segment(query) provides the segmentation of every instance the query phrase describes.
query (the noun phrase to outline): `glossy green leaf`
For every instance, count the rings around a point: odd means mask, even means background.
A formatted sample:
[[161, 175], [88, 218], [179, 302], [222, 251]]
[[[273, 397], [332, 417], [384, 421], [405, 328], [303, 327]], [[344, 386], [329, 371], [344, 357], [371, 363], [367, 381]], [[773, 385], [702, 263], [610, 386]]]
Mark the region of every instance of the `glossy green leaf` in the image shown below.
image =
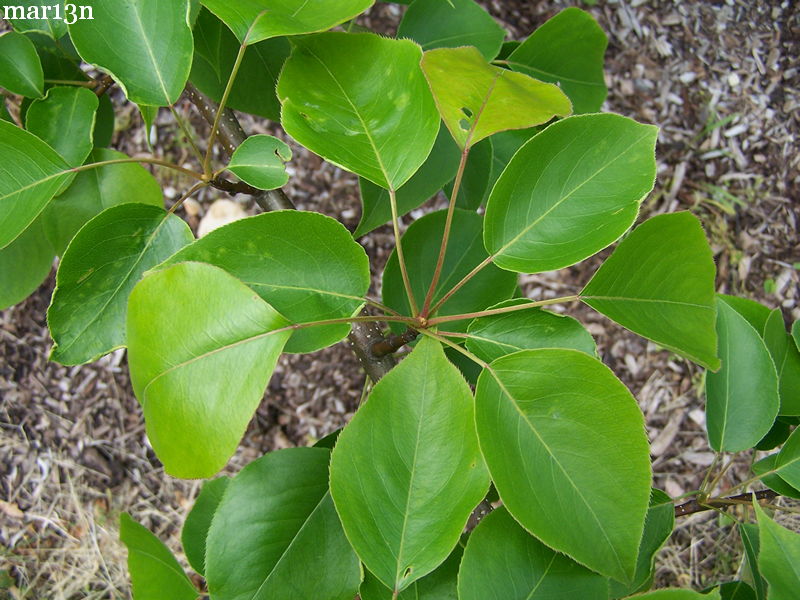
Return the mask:
[[[184, 249], [169, 260], [169, 264], [187, 260], [210, 263], [224, 269], [245, 283], [292, 323], [302, 323], [349, 317], [360, 311], [370, 282], [368, 257], [340, 223], [319, 213], [295, 211], [278, 211], [240, 220], [216, 230]], [[348, 335], [351, 326], [345, 323], [296, 330], [286, 347], [287, 352], [311, 352], [333, 344]]]
[[438, 342], [426, 337], [420, 340], [411, 354], [377, 383], [368, 398], [339, 437], [331, 461], [331, 493], [349, 541], [367, 568], [394, 591], [401, 591], [430, 572], [446, 559], [456, 544], [472, 510], [486, 494], [490, 483], [479, 450], [474, 428], [473, 400], [469, 387], [453, 365], [448, 362]]
[[74, 167], [82, 164], [93, 148], [93, 133], [96, 113], [99, 103], [97, 96], [90, 89], [79, 87], [52, 87], [44, 98], [33, 102], [26, 113], [26, 129], [47, 143], [63, 157], [67, 164]]
[[[596, 357], [597, 351], [594, 339], [579, 321], [571, 317], [536, 308], [532, 308], [519, 311], [482, 317], [472, 321], [467, 329], [471, 337], [466, 340], [466, 347], [480, 358], [488, 362], [520, 350], [543, 348], [572, 348]], [[531, 303], [528, 299], [512, 299], [491, 307], [491, 309]]]
[[619, 238], [634, 222], [641, 202], [653, 187], [656, 170], [654, 149], [658, 129], [614, 114], [596, 114], [567, 118], [551, 125], [520, 148], [495, 184], [486, 207], [485, 244], [498, 266], [514, 271], [533, 273], [566, 267], [593, 255]]
[[800, 353], [791, 336], [787, 331], [780, 308], [771, 312], [763, 330], [763, 337], [776, 368], [779, 381], [780, 408], [779, 415], [800, 415]]
[[202, 4], [228, 25], [240, 42], [250, 44], [266, 39], [278, 36], [295, 35], [325, 31], [354, 17], [363, 12], [373, 4], [375, 0], [326, 0], [322, 3], [305, 0], [240, 0], [235, 3], [225, 0], [201, 0]]
[[758, 503], [753, 504], [757, 515], [760, 543], [758, 562], [760, 572], [769, 585], [767, 599], [772, 600], [788, 600], [795, 597], [800, 589], [800, 534], [783, 527], [768, 517]]
[[201, 575], [205, 575], [206, 543], [209, 529], [214, 515], [231, 480], [229, 477], [222, 477], [205, 482], [193, 506], [184, 523], [181, 534], [181, 542], [190, 565]]
[[608, 42], [605, 34], [591, 15], [575, 7], [564, 10], [540, 27], [509, 55], [507, 64], [513, 69], [527, 74], [543, 81], [558, 83], [573, 103], [575, 113], [598, 112], [607, 94], [603, 73], [604, 55]]
[[784, 443], [791, 433], [791, 427], [789, 423], [783, 421], [779, 418], [775, 422], [770, 430], [754, 447], [755, 449], [765, 451], [770, 450]]
[[722, 366], [716, 373], [708, 372], [706, 376], [706, 423], [710, 445], [715, 451], [734, 452], [750, 448], [759, 442], [772, 427], [779, 410], [778, 380], [774, 365], [762, 339], [747, 321], [725, 302], [719, 301], [717, 305], [717, 331], [719, 338], [719, 349]]
[[358, 589], [361, 577], [358, 559], [345, 538], [328, 489], [328, 467], [330, 451], [319, 448], [292, 448], [269, 453], [245, 467], [230, 483], [213, 519], [207, 541], [206, 574], [211, 595], [216, 600], [297, 600], [301, 599], [352, 600]]
[[758, 599], [753, 589], [746, 583], [742, 581], [734, 581], [725, 583], [719, 586], [719, 591], [721, 600], [758, 600]]
[[120, 516], [120, 538], [128, 550], [128, 567], [131, 577], [134, 600], [164, 600], [165, 596], [172, 600], [196, 600], [200, 595], [188, 578], [176, 559], [165, 545], [152, 533], [146, 528], [133, 520], [126, 512]]
[[242, 283], [224, 271], [211, 265], [188, 262], [175, 265], [148, 275], [137, 284], [130, 296], [127, 318], [128, 361], [134, 390], [143, 408], [148, 439], [169, 475], [186, 478], [210, 477], [219, 471], [234, 452], [264, 392], [277, 360], [290, 334], [284, 318]]
[[494, 483], [507, 509], [529, 531], [546, 544], [598, 572], [623, 582], [631, 582], [634, 576], [650, 493], [650, 461], [643, 416], [630, 392], [601, 361], [579, 351], [564, 349], [539, 349], [521, 351], [495, 360], [479, 377], [476, 393], [476, 423], [482, 451]]
[[21, 129], [6, 121], [0, 121], [0, 249], [4, 248], [25, 230], [36, 218], [71, 175], [68, 171], [69, 167], [62, 157], [46, 144], [30, 133]]
[[447, 47], [473, 46], [477, 48], [486, 60], [493, 60], [497, 55], [507, 32], [479, 5], [473, 0], [415, 0], [405, 13], [397, 31], [397, 37], [406, 37], [412, 39], [421, 45], [424, 50]]
[[754, 474], [760, 477], [761, 481], [768, 487], [781, 495], [793, 498], [800, 498], [800, 491], [787, 483], [779, 476], [780, 469], [776, 462], [780, 454], [776, 453], [767, 456], [753, 463], [751, 468]]
[[[17, 32], [37, 32], [48, 36], [55, 41], [67, 34], [67, 27], [63, 18], [71, 18], [72, 12], [66, 13], [64, 9], [65, 0], [49, 0], [46, 5], [39, 0], [14, 0], [10, 3], [5, 3], [7, 10], [3, 12]], [[78, 7], [76, 16], [80, 17], [80, 11]], [[17, 7], [23, 8], [21, 12]]]
[[[84, 0], [83, 4], [93, 8], [94, 20], [79, 20], [69, 26], [70, 36], [82, 59], [111, 74], [123, 89], [129, 100], [138, 104], [164, 106], [176, 103], [188, 79], [193, 57], [193, 40], [189, 20], [189, 0], [127, 0], [123, 2], [110, 2], [106, 0]], [[109, 25], [113, 23], [113, 35], [109, 34]]]
[[25, 231], [6, 247], [0, 250], [0, 311], [19, 303], [26, 298], [42, 284], [47, 277], [52, 267], [55, 253], [46, 236], [42, 225], [41, 218], [34, 221]]
[[282, 106], [282, 124], [287, 133], [300, 143], [324, 158], [383, 187], [398, 189], [415, 173], [429, 155], [439, 129], [439, 121], [434, 103], [419, 67], [421, 49], [410, 40], [394, 40], [371, 34], [349, 34], [336, 32], [294, 39], [294, 48], [282, 71], [277, 90]]
[[[453, 223], [440, 280], [433, 297], [434, 304], [467, 274], [488, 256], [481, 242], [482, 217], [474, 212], [456, 209], [453, 216]], [[413, 274], [411, 286], [418, 305], [422, 306], [429, 286], [432, 280], [440, 249], [447, 211], [438, 211], [426, 215], [413, 223], [401, 238], [408, 271]], [[439, 316], [463, 314], [482, 310], [512, 296], [516, 287], [517, 275], [489, 265], [452, 296], [437, 312]], [[402, 314], [411, 314], [403, 284], [396, 251], [392, 252], [384, 272], [382, 290], [384, 303]], [[465, 331], [470, 321], [462, 320], [446, 324], [447, 331]]]
[[718, 294], [718, 299], [724, 301], [748, 321], [759, 333], [763, 333], [765, 327], [768, 319], [771, 313], [770, 309], [762, 304], [751, 299], [723, 294]]
[[6, 121], [13, 124], [13, 119], [8, 111], [7, 104], [4, 98], [0, 103], [0, 120]]
[[286, 184], [289, 178], [284, 163], [289, 161], [292, 156], [292, 151], [286, 143], [272, 136], [266, 135], [254, 135], [247, 138], [235, 150], [227, 167], [228, 170], [235, 174], [238, 178], [254, 187], [264, 190], [271, 190], [281, 187]]
[[624, 239], [594, 275], [580, 295], [582, 301], [624, 327], [710, 369], [718, 369], [720, 362], [717, 353], [717, 334], [715, 330], [715, 266], [712, 254], [699, 221], [688, 212], [655, 216], [638, 227]]
[[[446, 129], [442, 127], [427, 159], [418, 170], [396, 193], [398, 215], [402, 216], [421, 205], [437, 193], [446, 183], [454, 178], [458, 169], [460, 152]], [[364, 178], [360, 178], [359, 183], [362, 206], [362, 216], [354, 235], [357, 239], [391, 220], [391, 209], [389, 191]]]
[[708, 593], [702, 593], [687, 589], [667, 588], [628, 597], [632, 600], [721, 600], [719, 590], [715, 589]]
[[364, 580], [359, 589], [360, 600], [459, 600], [457, 590], [457, 579], [463, 553], [463, 549], [460, 542], [447, 559], [433, 571], [424, 577], [416, 581], [394, 598], [391, 590], [381, 583], [379, 579], [365, 569]]
[[0, 86], [15, 94], [35, 98], [43, 95], [44, 78], [41, 63], [34, 45], [25, 35], [12, 31], [0, 34]]
[[548, 547], [525, 531], [511, 516], [504, 507], [495, 510], [483, 519], [471, 535], [465, 551], [458, 582], [460, 600], [558, 600], [570, 598], [585, 600], [607, 600], [609, 591], [607, 580]]
[[800, 427], [797, 427], [793, 432], [785, 443], [778, 455], [775, 464], [776, 471], [781, 478], [794, 488], [800, 489]]
[[110, 145], [113, 137], [115, 126], [115, 114], [113, 104], [109, 96], [106, 94], [99, 99], [99, 104], [96, 116], [93, 137], [93, 143], [96, 148], [104, 148]]
[[193, 237], [186, 223], [174, 215], [168, 216], [162, 208], [141, 204], [124, 204], [107, 209], [82, 228], [67, 248], [60, 263], [56, 278], [56, 287], [48, 314], [50, 332], [55, 343], [50, 358], [62, 364], [71, 365], [86, 363], [126, 344], [124, 326], [129, 294], [144, 272], [161, 262], [191, 241]]
[[459, 48], [441, 48], [425, 52], [421, 65], [443, 120], [460, 148], [469, 147], [492, 134], [509, 129], [520, 129], [547, 122], [555, 116], [566, 116], [573, 110], [568, 99], [556, 85], [542, 82], [520, 73], [516, 73], [490, 64], [475, 47], [467, 46]]

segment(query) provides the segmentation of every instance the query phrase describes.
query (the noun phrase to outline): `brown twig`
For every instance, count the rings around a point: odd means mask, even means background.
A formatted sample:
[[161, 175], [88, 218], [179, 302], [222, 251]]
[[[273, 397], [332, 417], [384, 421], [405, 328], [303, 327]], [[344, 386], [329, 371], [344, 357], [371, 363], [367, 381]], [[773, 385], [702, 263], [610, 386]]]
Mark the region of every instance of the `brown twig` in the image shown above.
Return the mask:
[[96, 96], [99, 97], [103, 96], [114, 84], [113, 78], [108, 74], [104, 74], [94, 80], [94, 88], [93, 90]]
[[693, 499], [685, 503], [675, 506], [675, 517], [684, 516], [700, 512], [717, 509], [722, 509], [734, 504], [750, 501], [754, 498], [758, 500], [768, 500], [776, 498], [779, 494], [770, 489], [765, 489], [754, 492], [750, 492], [722, 498], [711, 499], [701, 503], [697, 498]]
[[373, 344], [371, 348], [372, 355], [378, 357], [383, 357], [392, 354], [415, 339], [419, 335], [416, 330], [409, 327], [406, 331], [399, 335], [392, 335]]

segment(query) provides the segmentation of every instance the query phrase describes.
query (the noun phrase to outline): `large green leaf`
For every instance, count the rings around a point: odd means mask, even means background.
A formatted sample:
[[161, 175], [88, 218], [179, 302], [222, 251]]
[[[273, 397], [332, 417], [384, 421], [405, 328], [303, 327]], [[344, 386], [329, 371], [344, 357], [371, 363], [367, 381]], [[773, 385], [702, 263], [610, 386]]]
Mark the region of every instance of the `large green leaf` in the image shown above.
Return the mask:
[[134, 391], [143, 408], [149, 440], [168, 473], [176, 477], [193, 478], [210, 477], [222, 468], [233, 453], [262, 397], [277, 360], [290, 334], [287, 321], [245, 285], [224, 271], [211, 265], [187, 262], [175, 265], [148, 275], [137, 284], [130, 296], [127, 318], [128, 359]]
[[412, 39], [421, 45], [424, 50], [447, 47], [475, 46], [487, 60], [492, 60], [497, 56], [506, 33], [504, 29], [479, 5], [473, 0], [415, 0], [405, 13], [397, 31], [397, 37], [406, 37]]
[[711, 369], [717, 369], [720, 363], [717, 353], [717, 335], [715, 329], [715, 267], [712, 254], [699, 221], [688, 212], [655, 216], [638, 227], [625, 238], [595, 274], [581, 293], [581, 301], [630, 330]]
[[589, 257], [618, 239], [634, 222], [641, 202], [653, 187], [656, 171], [654, 148], [658, 131], [656, 127], [641, 124], [615, 114], [596, 114], [568, 118], [553, 124], [526, 143], [514, 156], [494, 186], [487, 205], [484, 241], [496, 264], [504, 269], [533, 273], [566, 267]]
[[605, 365], [581, 351], [564, 349], [540, 349], [520, 351], [495, 360], [479, 377], [476, 393], [476, 423], [482, 451], [494, 483], [507, 509], [529, 531], [546, 544], [598, 572], [623, 582], [631, 582], [635, 574], [637, 559], [650, 493], [650, 459], [643, 417], [633, 396]]
[[134, 600], [163, 600], [167, 597], [171, 600], [195, 600], [200, 596], [171, 552], [156, 536], [143, 526], [133, 520], [126, 512], [120, 516], [120, 538], [128, 550], [128, 566], [132, 583]]
[[[467, 348], [481, 359], [490, 362], [502, 356], [524, 349], [551, 348], [572, 348], [596, 357], [597, 351], [594, 339], [579, 321], [571, 317], [536, 308], [530, 308], [519, 311], [481, 317], [471, 322], [468, 329], [469, 337], [466, 342]], [[532, 303], [526, 299], [512, 299], [491, 307], [495, 308]]]
[[459, 568], [463, 554], [463, 548], [460, 542], [446, 560], [433, 571], [424, 577], [414, 582], [397, 596], [393, 598], [393, 591], [381, 583], [379, 579], [365, 569], [364, 580], [359, 589], [360, 600], [459, 600], [457, 590], [457, 581]]
[[51, 353], [51, 359], [62, 364], [73, 365], [89, 362], [125, 344], [124, 326], [129, 294], [144, 272], [161, 262], [192, 241], [193, 236], [185, 222], [173, 215], [168, 216], [162, 208], [140, 204], [123, 204], [108, 209], [93, 219], [82, 228], [70, 244], [60, 263], [56, 278], [56, 287], [48, 314], [48, 324], [55, 344]]
[[486, 494], [489, 481], [479, 450], [474, 428], [473, 400], [468, 386], [455, 367], [448, 362], [438, 342], [424, 337], [410, 355], [376, 384], [368, 399], [339, 437], [331, 461], [331, 493], [349, 541], [367, 568], [393, 591], [401, 591], [437, 567], [454, 548], [472, 510]]
[[502, 506], [485, 517], [471, 535], [462, 561], [459, 579], [459, 600], [559, 600], [563, 599], [606, 600], [609, 592], [607, 580], [548, 547], [525, 531]]
[[82, 4], [92, 7], [94, 19], [90, 20], [79, 20], [69, 26], [70, 36], [82, 59], [111, 74], [123, 89], [129, 100], [138, 104], [157, 106], [171, 105], [176, 102], [183, 90], [190, 72], [193, 53], [193, 40], [189, 19], [189, 0], [126, 0], [122, 2], [105, 0], [85, 0]]
[[746, 583], [742, 581], [730, 581], [719, 586], [719, 591], [721, 600], [759, 600], [751, 587]]
[[40, 97], [43, 93], [44, 78], [41, 63], [34, 45], [25, 35], [12, 31], [0, 34], [0, 86], [15, 94], [33, 98]]
[[52, 267], [55, 253], [45, 234], [41, 218], [37, 218], [20, 236], [0, 251], [0, 310], [3, 310], [27, 298], [47, 277]]
[[226, 0], [201, 0], [202, 4], [228, 25], [240, 42], [250, 44], [266, 39], [278, 36], [295, 35], [325, 31], [362, 13], [373, 4], [375, 0], [327, 0], [323, 3], [304, 0], [240, 0], [233, 2]]
[[[481, 242], [482, 217], [475, 212], [456, 209], [453, 215], [452, 229], [439, 282], [433, 297], [434, 304], [467, 274], [488, 256]], [[413, 274], [411, 286], [418, 305], [422, 305], [433, 276], [439, 253], [446, 219], [446, 211], [438, 211], [426, 215], [413, 223], [402, 237], [405, 261], [409, 272]], [[517, 275], [489, 265], [451, 297], [437, 312], [438, 316], [463, 314], [482, 310], [512, 296], [516, 288]], [[382, 290], [384, 303], [403, 314], [411, 314], [403, 284], [396, 251], [392, 252], [384, 272]], [[446, 329], [453, 331], [466, 331], [469, 321], [463, 320], [447, 324]]]
[[754, 502], [755, 511], [757, 515], [760, 543], [758, 563], [761, 574], [769, 584], [768, 595], [768, 600], [789, 600], [797, 596], [797, 592], [800, 588], [800, 534], [783, 527], [768, 517], [760, 506]]
[[329, 450], [318, 448], [292, 448], [269, 453], [245, 467], [230, 483], [213, 519], [207, 540], [206, 575], [211, 596], [217, 600], [352, 600], [358, 589], [361, 577], [358, 559], [345, 538], [328, 489]]
[[522, 74], [491, 65], [475, 47], [468, 46], [459, 48], [441, 48], [425, 52], [421, 65], [443, 120], [460, 148], [470, 147], [486, 137], [504, 130], [525, 128], [550, 121], [553, 117], [569, 115], [572, 110], [570, 101], [556, 85], [542, 82]]
[[429, 155], [439, 128], [439, 121], [433, 100], [419, 66], [421, 51], [418, 45], [408, 40], [394, 40], [371, 34], [350, 34], [335, 32], [293, 39], [294, 48], [282, 71], [277, 90], [282, 106], [282, 124], [289, 135], [320, 156], [383, 187], [397, 190], [413, 175]]
[[[244, 282], [292, 323], [304, 323], [352, 316], [361, 309], [370, 282], [368, 257], [340, 223], [319, 213], [295, 211], [278, 211], [240, 220], [212, 232], [170, 258], [168, 264], [184, 261], [206, 262], [221, 267]], [[335, 343], [346, 336], [350, 328], [347, 323], [296, 330], [286, 348], [287, 352], [311, 352]]]
[[789, 438], [784, 444], [775, 461], [775, 467], [777, 474], [794, 488], [800, 489], [800, 426], [793, 431]]
[[[16, 31], [23, 32], [38, 32], [48, 36], [54, 40], [61, 38], [68, 32], [64, 19], [71, 17], [71, 11], [68, 15], [64, 10], [64, 0], [51, 0], [45, 5], [39, 0], [13, 0], [13, 3], [4, 3], [7, 7], [6, 16]], [[22, 12], [15, 7], [23, 7]], [[80, 16], [80, 8], [76, 14]], [[20, 18], [14, 18], [15, 13]], [[57, 15], [63, 18], [53, 18]]]
[[751, 299], [723, 294], [718, 294], [716, 298], [725, 302], [733, 308], [751, 324], [759, 334], [763, 332], [772, 311], [766, 306]]
[[0, 249], [4, 248], [25, 230], [42, 211], [47, 204], [71, 175], [68, 171], [69, 166], [59, 154], [31, 133], [25, 131], [6, 121], [0, 121]]
[[564, 10], [540, 27], [521, 45], [510, 54], [507, 64], [513, 69], [527, 74], [538, 79], [559, 84], [572, 101], [575, 113], [595, 112], [599, 110], [607, 94], [603, 73], [604, 55], [608, 42], [605, 34], [591, 15], [575, 7]]
[[284, 163], [291, 159], [292, 151], [286, 143], [272, 136], [266, 135], [254, 135], [246, 138], [244, 142], [237, 147], [232, 156], [227, 168], [241, 180], [259, 189], [270, 190], [281, 187], [288, 182], [289, 177]]
[[62, 156], [69, 165], [74, 167], [82, 164], [93, 148], [93, 133], [96, 113], [99, 103], [97, 96], [87, 88], [77, 87], [52, 87], [44, 99], [33, 101], [26, 114], [26, 129], [47, 143]]
[[668, 588], [628, 597], [632, 600], [721, 600], [720, 594], [718, 588], [708, 593], [702, 593], [686, 589]]
[[205, 482], [193, 506], [184, 523], [181, 534], [181, 542], [190, 565], [201, 575], [205, 574], [206, 549], [208, 532], [215, 513], [231, 480], [229, 477], [222, 477]]
[[776, 308], [770, 315], [763, 331], [763, 337], [776, 368], [779, 380], [780, 410], [780, 415], [800, 415], [800, 352], [786, 329], [781, 310]]
[[716, 373], [710, 372], [706, 374], [706, 423], [710, 446], [720, 452], [735, 452], [750, 448], [759, 442], [770, 430], [777, 416], [780, 404], [776, 370], [763, 340], [747, 321], [725, 302], [717, 301], [717, 329], [722, 367]]

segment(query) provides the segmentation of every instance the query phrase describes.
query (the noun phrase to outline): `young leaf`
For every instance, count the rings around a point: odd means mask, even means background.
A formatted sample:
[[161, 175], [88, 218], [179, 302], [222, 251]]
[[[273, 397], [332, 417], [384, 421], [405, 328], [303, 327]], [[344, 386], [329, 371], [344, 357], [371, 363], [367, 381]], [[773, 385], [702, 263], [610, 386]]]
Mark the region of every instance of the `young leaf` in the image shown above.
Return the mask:
[[754, 501], [754, 506], [757, 517], [760, 542], [760, 550], [758, 556], [758, 563], [761, 574], [769, 585], [768, 600], [781, 600], [796, 597], [797, 591], [800, 587], [800, 535], [781, 526], [767, 516], [758, 503]]
[[555, 600], [559, 598], [571, 598], [585, 600], [607, 600], [609, 591], [607, 580], [548, 547], [525, 531], [511, 516], [504, 507], [500, 507], [484, 518], [470, 536], [461, 565], [458, 584], [460, 600]]
[[190, 565], [201, 575], [205, 575], [206, 545], [208, 533], [214, 515], [231, 480], [229, 477], [222, 477], [205, 482], [193, 506], [184, 523], [181, 534], [181, 542]]
[[297, 600], [301, 599], [352, 600], [358, 589], [361, 577], [358, 559], [347, 542], [328, 490], [328, 467], [330, 451], [318, 448], [292, 448], [269, 453], [248, 465], [233, 479], [215, 513], [207, 538], [206, 573], [211, 596], [218, 600]]
[[325, 31], [358, 15], [366, 10], [373, 4], [375, 0], [327, 0], [323, 3], [300, 0], [247, 0], [246, 2], [232, 3], [228, 0], [202, 0], [202, 4], [223, 21], [242, 43], [251, 44], [277, 36], [298, 35]]
[[793, 432], [780, 451], [774, 465], [777, 474], [790, 485], [796, 489], [800, 489], [800, 426], [793, 431]]
[[134, 600], [162, 600], [167, 597], [171, 600], [196, 600], [200, 595], [186, 575], [178, 562], [169, 550], [154, 534], [131, 518], [129, 514], [123, 513], [120, 518], [120, 538], [128, 550], [128, 568], [130, 573]]
[[628, 597], [632, 600], [721, 600], [720, 593], [717, 588], [707, 593], [702, 593], [691, 590], [672, 588], [663, 589]]
[[364, 580], [359, 589], [360, 600], [458, 600], [457, 587], [457, 579], [460, 565], [463, 554], [463, 548], [459, 543], [444, 562], [433, 571], [424, 577], [414, 582], [394, 599], [392, 590], [381, 583], [379, 579], [367, 570], [364, 570]]
[[44, 98], [33, 102], [26, 113], [26, 129], [47, 143], [62, 156], [69, 165], [74, 167], [82, 164], [93, 148], [93, 132], [96, 112], [99, 104], [97, 96], [87, 88], [77, 87], [52, 87]]
[[541, 82], [524, 75], [491, 65], [475, 47], [468, 46], [459, 48], [441, 48], [425, 52], [421, 65], [443, 120], [460, 148], [470, 147], [485, 138], [495, 133], [510, 129], [520, 129], [547, 122], [555, 116], [565, 116], [571, 113], [572, 108], [568, 99], [556, 85]]
[[94, 20], [78, 20], [69, 26], [70, 36], [81, 58], [113, 76], [123, 89], [129, 100], [138, 104], [164, 106], [174, 104], [182, 92], [190, 72], [193, 53], [193, 39], [189, 21], [189, 0], [127, 0], [123, 2], [109, 2], [105, 0], [86, 0], [84, 4], [92, 7]]
[[[8, 19], [14, 29], [19, 32], [35, 32], [44, 34], [54, 40], [60, 40], [67, 32], [67, 27], [63, 19], [49, 18], [49, 11], [60, 6], [60, 15], [65, 15], [64, 6], [65, 0], [52, 0], [48, 2], [47, 11], [43, 15], [40, 11], [45, 8], [39, 0], [13, 0], [13, 6], [8, 6], [9, 13], [12, 17]], [[27, 18], [30, 7], [34, 7], [39, 18]], [[26, 8], [21, 12], [13, 10], [18, 6]], [[23, 18], [13, 18], [14, 13]]]
[[707, 430], [711, 448], [721, 452], [735, 452], [750, 448], [759, 442], [772, 427], [779, 410], [778, 380], [774, 364], [762, 339], [746, 320], [725, 302], [717, 301], [717, 329], [722, 367], [715, 373], [706, 373]]
[[243, 181], [259, 189], [270, 190], [281, 187], [287, 183], [289, 177], [284, 164], [292, 158], [292, 151], [286, 143], [272, 136], [266, 135], [254, 135], [247, 138], [235, 149], [227, 168]]
[[[349, 317], [361, 310], [370, 281], [368, 259], [363, 249], [340, 223], [319, 213], [295, 211], [277, 211], [243, 219], [217, 229], [171, 257], [166, 264], [188, 261], [206, 262], [222, 268], [244, 282], [293, 324]], [[311, 352], [328, 346], [344, 338], [351, 328], [345, 323], [297, 330], [286, 346], [286, 352]]]
[[791, 336], [786, 330], [782, 314], [780, 309], [775, 309], [771, 313], [765, 325], [763, 337], [776, 368], [779, 380], [780, 408], [779, 415], [800, 415], [800, 351], [794, 343]]
[[477, 48], [486, 60], [491, 60], [498, 54], [506, 32], [485, 10], [473, 0], [415, 0], [409, 7], [399, 25], [397, 34], [398, 38], [406, 37], [412, 39], [421, 45], [424, 50], [447, 47], [473, 46]]
[[65, 252], [56, 276], [56, 287], [48, 314], [48, 324], [55, 344], [49, 358], [66, 365], [84, 364], [126, 344], [124, 326], [129, 294], [144, 272], [164, 260], [193, 239], [191, 232], [185, 222], [173, 215], [168, 216], [162, 208], [139, 204], [123, 204], [106, 210], [86, 224], [78, 233]]
[[735, 310], [750, 323], [757, 332], [762, 333], [764, 329], [772, 311], [767, 307], [762, 304], [751, 299], [723, 294], [717, 294], [718, 300], [722, 300]]
[[502, 268], [520, 272], [534, 273], [566, 267], [593, 255], [619, 238], [634, 222], [641, 202], [654, 186], [656, 169], [654, 149], [658, 129], [614, 114], [597, 114], [567, 118], [551, 125], [520, 148], [495, 184], [486, 207], [484, 242], [495, 263]]
[[25, 299], [45, 281], [52, 267], [55, 253], [45, 234], [41, 218], [37, 218], [25, 231], [6, 247], [0, 250], [0, 310], [3, 310]]
[[720, 362], [717, 356], [717, 335], [715, 329], [715, 309], [714, 290], [715, 268], [713, 257], [699, 221], [688, 212], [655, 216], [638, 227], [623, 240], [592, 278], [581, 293], [581, 300], [596, 310], [634, 332], [691, 359], [710, 369], [719, 369]]
[[607, 94], [603, 73], [604, 55], [608, 42], [605, 34], [591, 15], [577, 8], [572, 7], [564, 10], [540, 27], [509, 55], [508, 64], [511, 68], [541, 80], [559, 84], [572, 102], [576, 114], [595, 112], [599, 110]]
[[198, 263], [180, 263], [149, 275], [137, 284], [130, 296], [127, 318], [128, 359], [134, 391], [143, 408], [148, 438], [169, 475], [186, 478], [210, 477], [220, 470], [233, 453], [262, 397], [277, 360], [290, 334], [287, 321], [241, 282], [217, 267]]
[[[578, 350], [597, 357], [597, 349], [594, 339], [579, 321], [571, 317], [536, 308], [532, 308], [520, 311], [481, 317], [472, 321], [467, 329], [471, 337], [466, 340], [466, 347], [480, 358], [488, 362], [520, 350], [543, 348], [569, 348]], [[495, 308], [531, 303], [526, 299], [512, 299], [490, 307]]]
[[324, 158], [385, 188], [398, 189], [413, 175], [429, 155], [439, 128], [439, 119], [431, 96], [419, 67], [421, 52], [419, 46], [408, 40], [394, 40], [371, 34], [351, 34], [332, 32], [293, 40], [294, 48], [282, 71], [277, 90], [282, 106], [282, 124], [287, 133], [300, 143]]
[[0, 34], [0, 86], [15, 94], [33, 98], [43, 96], [44, 77], [41, 62], [36, 52], [35, 46], [25, 35], [12, 31]]
[[485, 495], [489, 484], [474, 431], [473, 400], [468, 386], [455, 367], [448, 362], [439, 343], [426, 337], [421, 340], [411, 354], [377, 383], [369, 397], [339, 437], [331, 461], [331, 492], [348, 539], [366, 567], [392, 591], [401, 591], [436, 568], [448, 556], [455, 545], [472, 510]]
[[631, 582], [635, 574], [637, 559], [650, 493], [650, 461], [643, 416], [631, 394], [606, 366], [583, 352], [564, 349], [540, 349], [521, 351], [495, 360], [479, 377], [476, 393], [476, 423], [482, 451], [494, 483], [507, 509], [529, 531], [546, 544], [598, 572], [623, 582]]

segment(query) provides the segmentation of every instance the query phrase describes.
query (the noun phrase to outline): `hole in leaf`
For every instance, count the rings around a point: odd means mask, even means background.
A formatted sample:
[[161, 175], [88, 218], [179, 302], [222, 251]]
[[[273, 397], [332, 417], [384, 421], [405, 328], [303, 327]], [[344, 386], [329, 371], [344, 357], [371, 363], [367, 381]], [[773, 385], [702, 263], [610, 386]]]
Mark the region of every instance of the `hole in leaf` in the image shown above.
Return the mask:
[[413, 572], [413, 568], [412, 567], [408, 567], [404, 572], [404, 573], [403, 577], [406, 578], [410, 576]]
[[461, 109], [462, 113], [468, 118], [471, 118], [473, 115], [472, 111], [468, 108], [466, 107], [462, 107]]

